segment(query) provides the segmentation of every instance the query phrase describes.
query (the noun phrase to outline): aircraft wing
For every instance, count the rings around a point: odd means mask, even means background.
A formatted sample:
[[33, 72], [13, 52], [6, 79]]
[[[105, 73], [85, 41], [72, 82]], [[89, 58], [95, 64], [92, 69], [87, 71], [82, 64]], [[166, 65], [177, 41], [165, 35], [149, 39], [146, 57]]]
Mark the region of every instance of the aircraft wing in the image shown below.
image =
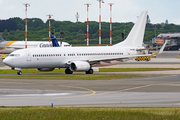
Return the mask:
[[[103, 62], [109, 62], [115, 60], [119, 61], [123, 61], [123, 60], [132, 58], [139, 57], [151, 56], [153, 54], [145, 54], [141, 55], [133, 55], [118, 57], [113, 57], [98, 59], [91, 59], [87, 61], [90, 63]], [[167, 41], [166, 41], [161, 48], [158, 53], [159, 54], [161, 54], [163, 51], [167, 43]], [[140, 50], [145, 50], [143, 49], [137, 49]]]
[[88, 60], [89, 63], [93, 63], [102, 62], [109, 62], [114, 60], [118, 61], [122, 61], [123, 63], [123, 60], [132, 58], [139, 57], [151, 56], [151, 54], [145, 54], [143, 55], [133, 55], [118, 57], [114, 57], [106, 58], [96, 59], [92, 59]]

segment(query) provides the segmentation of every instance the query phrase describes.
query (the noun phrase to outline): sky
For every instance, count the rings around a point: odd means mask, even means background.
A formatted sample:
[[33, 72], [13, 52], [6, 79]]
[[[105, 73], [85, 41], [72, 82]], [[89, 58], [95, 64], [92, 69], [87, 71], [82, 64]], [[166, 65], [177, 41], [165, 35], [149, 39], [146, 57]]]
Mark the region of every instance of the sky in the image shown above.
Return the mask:
[[[76, 22], [76, 20], [75, 16], [78, 11], [79, 15], [79, 21], [83, 22], [87, 20], [87, 5], [83, 5], [87, 3], [91, 4], [89, 7], [89, 21], [99, 21], [99, 2], [96, 0], [0, 0], [0, 19], [3, 20], [8, 19], [14, 17], [19, 17], [23, 19], [25, 18], [25, 7], [24, 3], [29, 3], [30, 5], [27, 10], [27, 14], [28, 18], [41, 18], [45, 23], [47, 19], [49, 14], [53, 15], [52, 18], [53, 19], [57, 21], [67, 21]], [[115, 22], [136, 22], [137, 18], [140, 14], [143, 11], [147, 11], [151, 21], [151, 23], [155, 24], [165, 22], [167, 19], [169, 23], [173, 23], [179, 25], [180, 25], [180, 15], [179, 13], [180, 9], [179, 4], [180, 6], [180, 0], [104, 0], [104, 3], [102, 3], [102, 7], [101, 11], [102, 19], [103, 22], [109, 22], [110, 20], [110, 7], [107, 3], [114, 3], [113, 7], [112, 8], [112, 21]]]

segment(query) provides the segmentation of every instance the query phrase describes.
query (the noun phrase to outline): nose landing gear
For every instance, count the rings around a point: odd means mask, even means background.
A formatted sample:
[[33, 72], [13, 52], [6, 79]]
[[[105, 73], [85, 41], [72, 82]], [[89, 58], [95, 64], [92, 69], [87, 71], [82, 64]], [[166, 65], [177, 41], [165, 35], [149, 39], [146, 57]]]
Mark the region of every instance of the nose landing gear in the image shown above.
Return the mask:
[[23, 72], [19, 71], [18, 70], [17, 75], [22, 75], [22, 73]]

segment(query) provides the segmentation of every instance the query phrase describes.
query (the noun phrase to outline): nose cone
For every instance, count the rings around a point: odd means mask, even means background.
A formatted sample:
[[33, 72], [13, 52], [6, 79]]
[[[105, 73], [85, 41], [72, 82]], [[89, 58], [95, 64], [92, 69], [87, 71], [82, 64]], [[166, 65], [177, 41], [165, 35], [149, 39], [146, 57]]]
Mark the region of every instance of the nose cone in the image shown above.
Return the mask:
[[5, 65], [11, 66], [12, 60], [7, 57], [7, 58], [4, 59], [3, 62]]

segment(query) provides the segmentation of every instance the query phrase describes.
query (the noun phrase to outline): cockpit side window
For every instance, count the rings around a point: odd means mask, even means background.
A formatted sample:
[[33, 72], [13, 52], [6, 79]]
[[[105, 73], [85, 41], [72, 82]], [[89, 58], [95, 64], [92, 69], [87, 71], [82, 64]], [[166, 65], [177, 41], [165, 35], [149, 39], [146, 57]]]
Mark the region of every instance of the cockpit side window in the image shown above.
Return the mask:
[[19, 54], [11, 54], [8, 56], [13, 57], [19, 57], [21, 55]]

